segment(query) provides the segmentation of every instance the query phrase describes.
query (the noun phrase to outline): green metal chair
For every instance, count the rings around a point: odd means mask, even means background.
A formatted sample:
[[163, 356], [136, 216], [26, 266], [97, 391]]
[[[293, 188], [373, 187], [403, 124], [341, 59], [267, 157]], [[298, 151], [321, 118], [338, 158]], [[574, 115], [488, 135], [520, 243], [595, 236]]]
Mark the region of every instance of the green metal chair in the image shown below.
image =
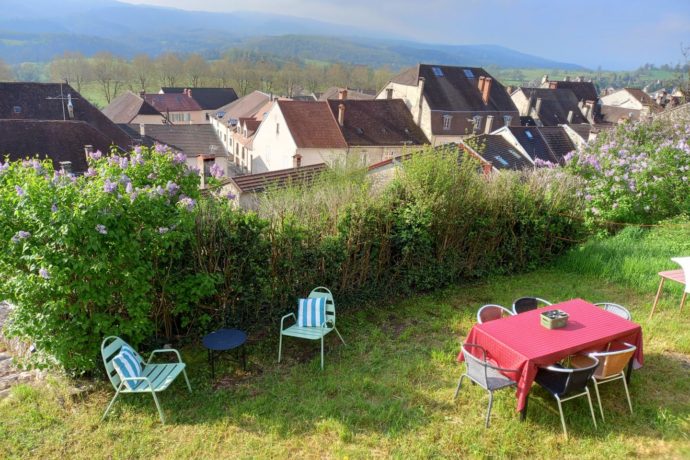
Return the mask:
[[[336, 327], [336, 313], [334, 301], [332, 294], [326, 287], [317, 287], [311, 291], [308, 298], [325, 298], [325, 319], [321, 326], [315, 327], [300, 327], [297, 323], [297, 319], [294, 313], [290, 313], [282, 317], [280, 329], [279, 350], [278, 362], [281, 362], [282, 350], [282, 342], [283, 336], [288, 336], [311, 340], [321, 340], [321, 368], [323, 371], [324, 365], [324, 337], [334, 329], [341, 341], [345, 344], [344, 340]], [[287, 328], [284, 327], [284, 321], [290, 317], [294, 318], [295, 323]]]
[[[192, 392], [191, 386], [185, 370], [186, 365], [182, 362], [179, 352], [174, 349], [159, 349], [152, 352], [148, 361], [144, 362], [143, 358], [134, 350], [134, 353], [138, 362], [142, 367], [141, 376], [122, 379], [112, 362], [114, 357], [119, 353], [121, 348], [129, 345], [118, 337], [110, 336], [104, 339], [101, 346], [101, 353], [107, 374], [116, 392], [101, 419], [103, 421], [120, 393], [151, 393], [158, 411], [161, 421], [164, 425], [165, 419], [156, 394], [165, 390], [176, 378], [179, 374], [183, 374], [190, 393]], [[161, 353], [174, 353], [177, 357], [178, 363], [151, 364], [154, 355]], [[132, 389], [124, 381], [141, 382]]]

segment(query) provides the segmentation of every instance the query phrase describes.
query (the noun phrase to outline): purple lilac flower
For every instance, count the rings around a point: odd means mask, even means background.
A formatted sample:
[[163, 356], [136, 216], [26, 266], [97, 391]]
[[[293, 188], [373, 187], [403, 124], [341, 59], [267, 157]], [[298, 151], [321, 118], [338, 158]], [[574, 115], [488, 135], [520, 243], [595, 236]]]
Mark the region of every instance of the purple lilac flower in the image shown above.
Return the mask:
[[131, 179], [125, 174], [123, 174], [120, 178], [120, 183], [125, 184], [131, 183]]
[[591, 194], [587, 194], [585, 197], [586, 202], [587, 201], [591, 201], [593, 200], [593, 196]]
[[175, 183], [169, 180], [166, 186], [166, 189], [169, 195], [174, 195], [179, 191], [180, 187]]
[[222, 177], [224, 176], [224, 172], [222, 167], [218, 164], [214, 162], [210, 169], [210, 172], [213, 177], [217, 179]]
[[131, 182], [128, 182], [125, 189], [126, 193], [130, 194], [131, 195], [133, 191], [133, 186]]
[[155, 193], [156, 193], [161, 196], [165, 195], [166, 192], [164, 188], [159, 185], [155, 189]]
[[180, 199], [178, 203], [185, 207], [188, 211], [192, 211], [193, 210], [196, 203], [196, 201], [195, 200], [184, 195], [181, 195]]
[[53, 213], [58, 212], [58, 208], [56, 204], [57, 203], [53, 203], [51, 207], [51, 210]]
[[129, 165], [129, 159], [126, 157], [121, 157], [119, 161], [119, 167], [122, 169], [127, 169]]
[[89, 153], [90, 158], [94, 160], [97, 160], [101, 158], [102, 156], [102, 152], [99, 150], [97, 150], [94, 152]]
[[50, 275], [48, 271], [44, 268], [41, 268], [39, 271], [39, 275], [43, 278], [47, 280], [50, 279]]
[[140, 145], [136, 145], [133, 150], [137, 155], [141, 155], [142, 151], [142, 147]]
[[108, 233], [107, 229], [104, 225], [100, 224], [97, 224], [95, 227], [96, 231], [99, 233], [104, 235]]
[[0, 162], [0, 172], [4, 171], [8, 169], [9, 169], [9, 161], [7, 161], [3, 163]]
[[563, 158], [563, 159], [566, 163], [572, 160], [574, 157], [576, 153], [575, 151], [569, 151]]
[[103, 188], [104, 192], [109, 193], [111, 193], [116, 190], [118, 185], [117, 182], [112, 182], [108, 179], [106, 179]]
[[24, 231], [19, 231], [12, 237], [11, 241], [14, 243], [18, 243], [20, 240], [25, 239], [30, 237], [32, 235], [28, 232]]
[[136, 153], [136, 154], [132, 160], [132, 164], [144, 165], [144, 158], [142, 154], [140, 153]]
[[160, 234], [164, 234], [168, 232], [170, 229], [166, 227], [159, 227], [158, 229], [158, 233]]
[[129, 197], [131, 202], [134, 202], [138, 196], [138, 192], [136, 191], [135, 191], [131, 193], [130, 192]]
[[173, 164], [182, 164], [186, 163], [187, 158], [185, 154], [180, 152], [177, 152], [173, 157]]
[[121, 157], [118, 155], [112, 155], [112, 156], [108, 158], [108, 164], [112, 166], [119, 166]]
[[22, 187], [18, 186], [15, 186], [15, 190], [17, 194], [17, 195], [21, 197], [25, 195], [25, 192]]
[[235, 199], [236, 197], [235, 193], [229, 192], [223, 196], [227, 199], [231, 201]]
[[97, 175], [97, 171], [94, 168], [90, 167], [89, 167], [87, 171], [84, 174], [85, 177], [93, 177]]
[[150, 180], [154, 180], [158, 177], [157, 176], [155, 173], [151, 173], [146, 177]]
[[154, 149], [156, 152], [162, 154], [167, 152], [167, 146], [159, 143], [156, 143]]

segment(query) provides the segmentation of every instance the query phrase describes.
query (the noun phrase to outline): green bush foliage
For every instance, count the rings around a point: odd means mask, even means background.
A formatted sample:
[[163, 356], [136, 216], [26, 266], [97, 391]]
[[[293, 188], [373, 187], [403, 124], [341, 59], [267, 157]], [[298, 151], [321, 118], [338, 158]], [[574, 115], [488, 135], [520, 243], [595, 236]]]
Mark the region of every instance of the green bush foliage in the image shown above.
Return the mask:
[[589, 222], [596, 225], [604, 221], [627, 223], [654, 223], [690, 211], [690, 125], [673, 125], [658, 123], [625, 123], [614, 130], [601, 133], [597, 140], [575, 153], [568, 163], [568, 169], [585, 179], [581, 192], [588, 204], [586, 214]]
[[533, 269], [550, 260], [582, 235], [581, 222], [568, 216], [580, 215], [582, 203], [575, 193], [577, 180], [562, 170], [546, 169], [520, 173], [505, 172], [486, 177], [474, 161], [450, 152], [424, 151], [407, 160], [390, 183], [374, 185], [364, 169], [346, 166], [331, 168], [308, 187], [291, 187], [266, 193], [258, 213], [234, 209], [225, 198], [197, 196], [198, 176], [190, 173], [177, 157], [159, 147], [155, 150], [139, 149], [128, 157], [95, 158], [86, 177], [73, 178], [47, 173], [49, 164], [27, 161], [3, 165], [0, 174], [0, 241], [6, 242], [0, 253], [0, 295], [19, 306], [11, 332], [31, 339], [71, 372], [87, 372], [98, 366], [98, 344], [104, 335], [119, 334], [137, 346], [153, 337], [194, 336], [225, 324], [252, 330], [275, 325], [279, 316], [295, 309], [295, 299], [319, 284], [332, 288], [341, 311], [368, 301], [385, 302], [407, 293], [431, 290], [460, 280]]

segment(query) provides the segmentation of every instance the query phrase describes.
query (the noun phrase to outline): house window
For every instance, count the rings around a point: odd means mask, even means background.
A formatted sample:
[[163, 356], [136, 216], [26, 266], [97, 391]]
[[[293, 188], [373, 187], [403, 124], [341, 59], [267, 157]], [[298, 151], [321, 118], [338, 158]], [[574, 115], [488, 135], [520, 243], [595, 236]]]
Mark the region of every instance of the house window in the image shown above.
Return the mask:
[[21, 106], [15, 106], [13, 107], [13, 111], [16, 115], [17, 114], [21, 113], [22, 110]]
[[211, 176], [211, 168], [215, 162], [213, 158], [209, 158], [211, 159], [204, 159], [203, 162], [204, 172], [204, 176], [207, 177]]
[[482, 116], [480, 115], [475, 115], [472, 119], [473, 127], [475, 132], [479, 132], [479, 131], [481, 127], [482, 120]]
[[386, 99], [392, 99], [393, 97], [393, 89], [391, 88], [387, 88], [386, 91]]
[[509, 164], [502, 156], [498, 155], [497, 154], [494, 158], [502, 165], [504, 166], [504, 167], [509, 165]]
[[452, 115], [445, 114], [442, 116], [443, 122], [443, 129], [446, 130], [450, 130], [451, 128]]
[[293, 166], [294, 168], [298, 168], [301, 167], [301, 162], [302, 158], [301, 155], [297, 154], [293, 156]]
[[276, 123], [276, 135], [280, 134], [279, 133], [279, 125], [280, 127], [279, 123]]
[[442, 77], [444, 76], [443, 72], [440, 67], [432, 67], [433, 74], [438, 77]]
[[466, 77], [469, 78], [474, 78], [474, 75], [471, 69], [463, 69], [463, 71]]
[[504, 122], [504, 126], [509, 126], [512, 121], [512, 116], [510, 115], [504, 115], [503, 118]]

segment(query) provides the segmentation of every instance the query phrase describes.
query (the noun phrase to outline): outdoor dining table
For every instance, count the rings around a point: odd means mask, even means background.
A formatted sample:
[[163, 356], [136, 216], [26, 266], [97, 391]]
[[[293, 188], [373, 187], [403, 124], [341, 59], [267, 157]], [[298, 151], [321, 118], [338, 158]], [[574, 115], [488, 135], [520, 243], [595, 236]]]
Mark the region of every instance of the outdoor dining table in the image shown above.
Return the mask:
[[[500, 367], [517, 370], [517, 409], [525, 419], [529, 391], [540, 367], [551, 365], [575, 353], [598, 351], [606, 348], [607, 344], [613, 341], [622, 341], [635, 345], [637, 348], [630, 365], [636, 369], [643, 365], [643, 343], [641, 326], [598, 307], [581, 299], [575, 299], [552, 305], [547, 309], [557, 309], [567, 312], [569, 316], [567, 326], [556, 329], [547, 329], [540, 324], [540, 315], [546, 309], [539, 309], [473, 326], [464, 342], [480, 345], [485, 349], [491, 361]], [[458, 356], [458, 362], [463, 360], [462, 351]], [[515, 378], [514, 373], [505, 373], [510, 378]]]

